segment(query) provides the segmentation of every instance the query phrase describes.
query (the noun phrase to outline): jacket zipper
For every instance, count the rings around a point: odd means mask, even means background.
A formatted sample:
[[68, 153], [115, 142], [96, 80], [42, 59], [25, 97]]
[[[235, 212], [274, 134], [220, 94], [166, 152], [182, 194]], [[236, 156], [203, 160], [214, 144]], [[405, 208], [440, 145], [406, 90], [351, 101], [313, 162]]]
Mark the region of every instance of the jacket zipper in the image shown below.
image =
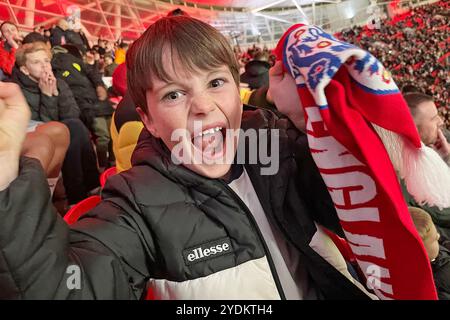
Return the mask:
[[278, 292], [280, 296], [281, 300], [286, 300], [286, 298], [283, 290], [272, 258], [270, 252], [258, 226], [254, 217], [250, 211], [247, 206], [237, 194], [223, 181], [221, 181], [224, 186], [228, 190], [243, 209], [250, 221], [253, 227], [256, 231], [261, 242], [264, 248], [265, 253], [267, 257], [270, 269], [276, 285]]

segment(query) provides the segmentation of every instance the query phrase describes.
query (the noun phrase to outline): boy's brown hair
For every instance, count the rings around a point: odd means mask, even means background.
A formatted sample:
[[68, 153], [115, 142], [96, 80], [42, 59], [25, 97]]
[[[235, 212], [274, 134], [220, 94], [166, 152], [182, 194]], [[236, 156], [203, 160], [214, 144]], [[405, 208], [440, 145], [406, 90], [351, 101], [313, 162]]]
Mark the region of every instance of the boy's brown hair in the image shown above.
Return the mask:
[[25, 65], [26, 61], [26, 55], [42, 50], [47, 52], [50, 58], [52, 57], [51, 51], [50, 50], [47, 45], [43, 42], [34, 42], [25, 44], [24, 45], [17, 49], [15, 56], [16, 56], [16, 62], [19, 67], [21, 67]]
[[419, 208], [415, 207], [408, 207], [408, 209], [412, 218], [414, 224], [422, 240], [425, 240], [428, 236], [432, 226], [433, 222], [431, 216], [425, 211]]
[[162, 62], [164, 49], [168, 47], [173, 57], [179, 57], [188, 72], [193, 73], [197, 70], [210, 70], [224, 65], [228, 66], [237, 86], [239, 85], [239, 66], [232, 49], [224, 36], [216, 29], [204, 22], [187, 16], [173, 16], [162, 18], [149, 27], [141, 37], [135, 41], [128, 51], [126, 60], [128, 72], [127, 77], [128, 90], [137, 107], [142, 108], [147, 114], [148, 108], [146, 101], [146, 91], [152, 88], [150, 75], [167, 82], [169, 77]]

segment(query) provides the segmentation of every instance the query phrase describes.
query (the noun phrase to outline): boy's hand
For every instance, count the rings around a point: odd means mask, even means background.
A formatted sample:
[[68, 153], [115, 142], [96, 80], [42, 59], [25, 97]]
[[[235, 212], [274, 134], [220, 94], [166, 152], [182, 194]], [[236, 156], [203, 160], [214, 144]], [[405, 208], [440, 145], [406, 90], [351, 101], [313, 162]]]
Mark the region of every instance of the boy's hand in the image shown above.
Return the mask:
[[438, 132], [438, 138], [433, 147], [440, 155], [444, 160], [448, 161], [448, 160], [450, 156], [450, 145], [447, 141], [441, 129], [439, 129]]
[[54, 96], [58, 96], [59, 93], [57, 87], [57, 80], [54, 75], [52, 71], [50, 69], [48, 77], [50, 85], [52, 86], [52, 95]]
[[6, 189], [9, 185], [18, 175], [19, 159], [23, 141], [25, 139], [26, 129], [30, 119], [30, 109], [20, 89], [16, 84], [0, 82], [0, 173], [0, 191]]
[[305, 129], [305, 122], [303, 112], [303, 108], [297, 91], [297, 87], [295, 82], [291, 75], [283, 71], [282, 65], [282, 61], [277, 61], [273, 67], [269, 71], [269, 88], [267, 96], [268, 101], [274, 103], [278, 111], [286, 115], [294, 124], [299, 130], [304, 131]]
[[54, 89], [55, 84], [56, 86], [56, 81], [53, 82], [49, 73], [45, 71], [39, 80], [38, 86], [39, 86], [41, 92], [46, 95], [51, 97], [53, 95]]
[[9, 45], [14, 48], [17, 49], [19, 48], [19, 43], [23, 40], [20, 36], [14, 37], [11, 35], [9, 35], [5, 37], [5, 38]]

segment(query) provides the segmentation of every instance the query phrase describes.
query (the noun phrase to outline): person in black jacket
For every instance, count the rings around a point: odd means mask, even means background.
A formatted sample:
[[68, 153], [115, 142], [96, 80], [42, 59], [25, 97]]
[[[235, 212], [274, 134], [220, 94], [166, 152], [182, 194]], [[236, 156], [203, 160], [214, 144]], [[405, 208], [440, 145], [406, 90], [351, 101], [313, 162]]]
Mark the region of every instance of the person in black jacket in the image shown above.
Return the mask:
[[54, 77], [51, 67], [51, 53], [46, 44], [42, 42], [32, 42], [22, 46], [16, 53], [16, 62], [19, 68], [14, 74], [15, 82], [19, 84], [31, 110], [31, 119], [40, 122], [60, 121], [66, 125], [70, 132], [70, 142], [62, 170], [64, 183], [68, 198], [69, 204], [74, 204], [86, 198], [89, 191], [99, 186], [99, 174], [96, 161], [95, 152], [90, 141], [89, 133], [79, 118], [79, 109], [70, 89], [64, 81]]
[[64, 19], [60, 19], [55, 27], [51, 29], [50, 41], [52, 46], [62, 45], [66, 43], [67, 43], [66, 38], [66, 31], [67, 31], [69, 27], [68, 22]]
[[439, 300], [450, 300], [450, 242], [448, 238], [443, 237], [438, 233], [431, 217], [427, 212], [422, 209], [415, 207], [409, 207], [409, 210], [416, 228], [422, 240], [431, 262], [432, 269]]
[[51, 48], [53, 52], [52, 65], [54, 73], [57, 78], [62, 79], [68, 84], [81, 111], [81, 119], [89, 129], [96, 137], [96, 149], [99, 161], [101, 167], [106, 167], [108, 160], [108, 151], [111, 138], [109, 128], [111, 121], [111, 117], [114, 111], [108, 99], [107, 92], [100, 73], [98, 70], [87, 65], [79, 58], [69, 53], [68, 49], [59, 46]]
[[[277, 117], [269, 111], [256, 110], [243, 115], [238, 88], [239, 79], [238, 66], [231, 48], [222, 34], [204, 22], [189, 17], [177, 16], [158, 19], [133, 45], [128, 54], [128, 86], [145, 126], [133, 156], [131, 169], [109, 178], [102, 194], [103, 202], [70, 227], [51, 212], [46, 194], [42, 192], [42, 174], [36, 162], [25, 158], [19, 162], [17, 142], [6, 140], [0, 147], [0, 155], [6, 152], [7, 156], [0, 166], [11, 165], [11, 173], [0, 177], [0, 244], [2, 255], [0, 262], [0, 298], [85, 299], [142, 299], [146, 297], [165, 299], [368, 299], [370, 295], [349, 273], [345, 262], [337, 249], [327, 237], [323, 226], [343, 236], [331, 198], [310, 154], [301, 122]], [[169, 137], [178, 128], [184, 152], [194, 151], [211, 160], [251, 152], [252, 146], [280, 146], [272, 154], [276, 171], [263, 175], [270, 166], [262, 159], [234, 163], [224, 162], [177, 163], [177, 144]], [[21, 140], [23, 123], [28, 121], [20, 97], [14, 97], [14, 87], [4, 91], [0, 85], [0, 96], [7, 106], [0, 118], [0, 126], [8, 129]], [[242, 134], [260, 129], [256, 142], [243, 138], [223, 136], [225, 129], [243, 129]], [[301, 110], [299, 105], [281, 105], [277, 99], [277, 106], [291, 115]], [[12, 111], [21, 115], [14, 120], [8, 116]], [[194, 126], [194, 121], [203, 121], [200, 129]], [[232, 145], [237, 138], [240, 145]]]

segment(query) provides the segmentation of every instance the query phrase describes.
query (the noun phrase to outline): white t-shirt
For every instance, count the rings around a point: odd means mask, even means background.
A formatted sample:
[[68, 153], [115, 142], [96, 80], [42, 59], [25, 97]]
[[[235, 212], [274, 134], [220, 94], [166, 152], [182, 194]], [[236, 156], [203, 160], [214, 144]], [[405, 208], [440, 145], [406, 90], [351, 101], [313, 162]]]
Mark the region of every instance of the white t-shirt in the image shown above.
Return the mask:
[[244, 168], [241, 176], [237, 179], [232, 181], [229, 185], [233, 191], [237, 194], [246, 205], [252, 214], [264, 238], [273, 261], [285, 295], [287, 300], [313, 299], [316, 297], [313, 289], [309, 285], [309, 281], [307, 273], [304, 267], [302, 267], [297, 250], [285, 240], [276, 227], [271, 227], [251, 182]]
[[[240, 177], [232, 181], [229, 185], [233, 191], [237, 194], [246, 205], [252, 214], [264, 238], [273, 261], [285, 295], [287, 300], [312, 299], [317, 299], [316, 292], [309, 282], [309, 278], [306, 269], [302, 266], [297, 249], [287, 242], [285, 238], [277, 228], [270, 225], [249, 177], [244, 169]], [[357, 287], [372, 299], [379, 300], [374, 294], [368, 292], [364, 286], [352, 277], [347, 268], [347, 265], [343, 257], [334, 243], [325, 233], [320, 225], [316, 224], [317, 230], [309, 245], [313, 249]]]

